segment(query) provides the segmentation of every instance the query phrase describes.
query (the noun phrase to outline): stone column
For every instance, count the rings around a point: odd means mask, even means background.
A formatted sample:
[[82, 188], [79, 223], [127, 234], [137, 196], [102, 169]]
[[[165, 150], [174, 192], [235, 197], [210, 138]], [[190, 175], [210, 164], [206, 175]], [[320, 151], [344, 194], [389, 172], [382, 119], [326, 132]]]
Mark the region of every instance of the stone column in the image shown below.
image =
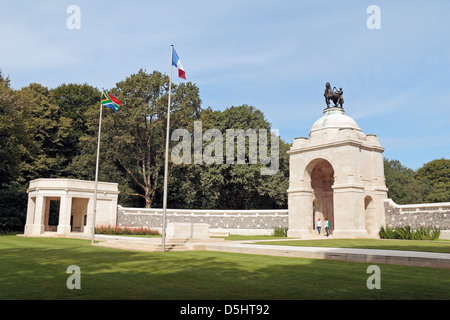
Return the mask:
[[288, 237], [298, 237], [303, 238], [311, 235], [312, 231], [313, 213], [313, 192], [311, 188], [302, 188], [300, 189], [292, 189], [288, 190], [289, 225], [288, 232]]
[[92, 233], [92, 221], [94, 202], [94, 196], [92, 195], [89, 199], [87, 207], [87, 219], [85, 227], [84, 225], [83, 233], [91, 235]]
[[65, 196], [61, 196], [60, 200], [60, 204], [59, 221], [57, 229], [57, 233], [62, 234], [66, 234], [71, 232], [71, 227], [70, 223], [71, 215], [72, 201], [72, 197], [67, 195]]
[[36, 204], [36, 197], [31, 197], [29, 194], [28, 201], [27, 212], [25, 228], [24, 233], [26, 235], [31, 235], [33, 230], [33, 225], [35, 216]]
[[337, 238], [363, 238], [367, 237], [367, 232], [365, 228], [364, 205], [364, 187], [356, 185], [333, 185], [334, 195], [334, 227], [333, 236]]
[[117, 224], [117, 214], [118, 202], [118, 198], [116, 197], [117, 198], [113, 198], [111, 202], [111, 213], [109, 218], [110, 222], [109, 223], [114, 226], [115, 225]]
[[46, 211], [44, 197], [45, 196], [39, 195], [36, 198], [34, 214], [34, 220], [32, 225], [32, 229], [31, 233], [34, 235], [39, 235], [45, 232], [45, 228], [44, 220], [45, 216], [45, 209]]

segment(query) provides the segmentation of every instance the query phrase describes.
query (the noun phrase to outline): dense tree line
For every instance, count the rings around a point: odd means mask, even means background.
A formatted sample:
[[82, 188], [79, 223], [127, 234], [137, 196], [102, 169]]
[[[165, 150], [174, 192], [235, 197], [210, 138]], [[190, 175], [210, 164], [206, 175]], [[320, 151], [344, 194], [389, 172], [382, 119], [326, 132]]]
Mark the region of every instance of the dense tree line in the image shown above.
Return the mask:
[[[11, 89], [9, 78], [0, 74], [0, 230], [22, 230], [25, 221], [27, 198], [26, 190], [30, 181], [39, 178], [68, 178], [94, 180], [101, 91], [87, 84], [63, 84], [53, 89], [34, 83], [19, 90]], [[168, 76], [157, 71], [150, 73], [141, 70], [121, 81], [108, 91], [123, 103], [116, 114], [107, 109], [103, 109], [101, 142], [99, 181], [119, 182], [119, 203], [125, 206], [145, 207], [162, 207], [166, 124], [169, 80]], [[231, 164], [226, 162], [209, 164], [203, 162], [199, 164], [189, 163], [175, 164], [169, 159], [170, 176], [169, 180], [168, 205], [172, 208], [213, 208], [232, 209], [285, 208], [287, 203], [288, 171], [287, 143], [278, 137], [279, 141], [279, 167], [275, 175], [260, 175], [261, 164]], [[213, 128], [225, 133], [226, 129], [267, 129], [270, 133], [271, 125], [259, 110], [249, 105], [232, 106], [222, 111], [202, 108], [198, 87], [189, 81], [172, 85], [171, 110], [171, 130], [182, 128], [194, 133], [194, 121], [201, 121], [203, 132]], [[179, 141], [171, 141], [172, 149]], [[209, 142], [201, 141], [203, 146], [207, 146]], [[250, 157], [246, 150], [245, 158]]]
[[[51, 90], [35, 82], [19, 90], [11, 89], [9, 79], [0, 73], [0, 230], [23, 230], [27, 203], [27, 188], [30, 180], [41, 178], [68, 178], [94, 180], [101, 91], [88, 84], [63, 84]], [[182, 128], [190, 132], [189, 141], [194, 142], [194, 121], [201, 121], [202, 133], [214, 128], [223, 134], [223, 154], [217, 154], [217, 148], [212, 153], [215, 158], [222, 161], [194, 163], [195, 152], [186, 155], [193, 161], [175, 163], [169, 158], [170, 179], [168, 185], [168, 207], [175, 208], [259, 209], [287, 208], [287, 190], [289, 182], [289, 162], [287, 151], [290, 146], [279, 137], [268, 135], [268, 152], [277, 138], [279, 149], [279, 157], [276, 174], [262, 175], [260, 169], [266, 165], [260, 161], [255, 164], [248, 163], [251, 156], [248, 140], [245, 150], [245, 160], [244, 164], [226, 163], [226, 140], [225, 133], [227, 129], [257, 130], [264, 129], [270, 132], [271, 125], [260, 110], [249, 105], [231, 106], [222, 111], [201, 107], [199, 88], [190, 81], [172, 85], [171, 112], [171, 130]], [[169, 81], [168, 76], [157, 71], [150, 73], [140, 70], [121, 81], [108, 91], [123, 103], [116, 114], [108, 109], [103, 110], [99, 177], [99, 181], [118, 182], [120, 191], [119, 203], [125, 206], [142, 207], [162, 207], [166, 125]], [[389, 189], [389, 196], [399, 203], [450, 201], [450, 160], [443, 159], [432, 161], [416, 171], [404, 167], [396, 160], [385, 160], [386, 182]], [[202, 150], [209, 150], [216, 138], [200, 140]], [[171, 141], [170, 146], [172, 151], [181, 141]]]
[[385, 174], [386, 184], [389, 190], [387, 195], [397, 203], [402, 204], [427, 203], [440, 202], [450, 202], [450, 159], [442, 159], [444, 158], [430, 161], [417, 170], [413, 170], [404, 166], [397, 160], [392, 160], [384, 159]]

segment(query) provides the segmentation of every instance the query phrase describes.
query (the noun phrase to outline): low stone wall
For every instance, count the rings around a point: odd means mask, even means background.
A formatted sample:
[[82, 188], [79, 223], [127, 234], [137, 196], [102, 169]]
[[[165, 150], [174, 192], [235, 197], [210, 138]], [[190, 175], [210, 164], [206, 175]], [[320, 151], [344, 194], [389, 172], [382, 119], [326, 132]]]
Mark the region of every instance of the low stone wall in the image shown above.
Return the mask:
[[414, 228], [421, 227], [434, 228], [438, 228], [442, 230], [450, 230], [450, 203], [437, 203], [421, 204], [399, 205], [395, 203], [391, 198], [384, 201], [385, 211], [385, 225], [391, 228], [400, 227], [408, 225]]
[[[256, 234], [260, 235], [271, 234], [276, 227], [288, 227], [288, 210], [211, 210], [177, 209], [166, 209], [166, 223], [175, 222], [206, 223], [210, 225], [210, 232], [228, 232], [232, 234], [251, 235]], [[119, 205], [117, 212], [117, 226], [126, 227], [149, 227], [157, 230], [161, 230], [163, 217], [163, 209], [126, 208]]]
[[[207, 210], [185, 209], [167, 209], [166, 216], [166, 223], [175, 222], [204, 223], [209, 224], [211, 233], [225, 233], [247, 235], [268, 235], [272, 234], [274, 229], [278, 227], [288, 228], [288, 210]], [[415, 204], [405, 205], [398, 205], [391, 199], [386, 199], [384, 203], [385, 211], [385, 222], [387, 226], [391, 228], [400, 227], [408, 225], [414, 228], [420, 227], [437, 228], [441, 229], [441, 239], [450, 239], [450, 203]], [[117, 212], [117, 226], [126, 227], [147, 227], [161, 231], [163, 215], [163, 209], [126, 208], [119, 205]]]

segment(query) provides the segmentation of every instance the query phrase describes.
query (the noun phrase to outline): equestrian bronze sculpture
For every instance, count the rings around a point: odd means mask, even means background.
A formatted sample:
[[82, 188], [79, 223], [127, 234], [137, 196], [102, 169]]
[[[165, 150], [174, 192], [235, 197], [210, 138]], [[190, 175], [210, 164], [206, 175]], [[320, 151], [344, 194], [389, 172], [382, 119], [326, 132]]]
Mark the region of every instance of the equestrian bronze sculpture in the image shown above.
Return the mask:
[[334, 86], [332, 90], [329, 82], [327, 82], [325, 87], [324, 98], [325, 96], [325, 101], [327, 105], [327, 108], [330, 108], [330, 100], [334, 102], [334, 106], [332, 107], [338, 107], [343, 108], [343, 102], [344, 104], [343, 95], [343, 91], [340, 87], [338, 91]]

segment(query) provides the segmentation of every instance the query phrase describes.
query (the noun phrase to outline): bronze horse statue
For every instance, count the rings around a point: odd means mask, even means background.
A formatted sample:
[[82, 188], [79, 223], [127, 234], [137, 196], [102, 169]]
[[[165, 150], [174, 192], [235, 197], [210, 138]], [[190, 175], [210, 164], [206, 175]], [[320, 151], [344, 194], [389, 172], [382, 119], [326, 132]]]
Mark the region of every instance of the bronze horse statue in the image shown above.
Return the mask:
[[334, 106], [332, 107], [338, 107], [339, 103], [339, 107], [343, 108], [343, 105], [344, 101], [342, 96], [343, 94], [342, 88], [341, 87], [338, 91], [335, 86], [332, 90], [329, 82], [327, 82], [325, 88], [325, 90], [324, 95], [327, 106], [328, 109], [330, 106], [330, 100], [334, 102]]

